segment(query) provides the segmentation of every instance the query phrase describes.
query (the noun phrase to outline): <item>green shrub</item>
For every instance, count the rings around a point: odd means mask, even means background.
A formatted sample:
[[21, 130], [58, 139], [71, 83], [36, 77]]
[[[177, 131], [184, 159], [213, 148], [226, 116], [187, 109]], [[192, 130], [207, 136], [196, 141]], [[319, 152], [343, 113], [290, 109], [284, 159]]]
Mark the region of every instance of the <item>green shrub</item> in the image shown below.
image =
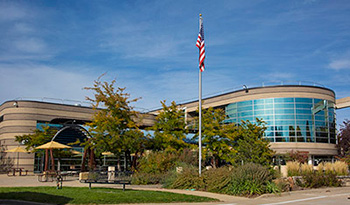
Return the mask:
[[193, 189], [226, 194], [246, 196], [250, 196], [259, 195], [265, 193], [279, 193], [281, 189], [278, 185], [272, 182], [273, 174], [270, 169], [257, 164], [249, 163], [235, 168], [229, 167], [223, 167], [206, 171], [203, 172], [201, 177], [199, 177], [197, 169], [188, 167], [181, 173], [176, 174], [175, 179], [167, 185], [168, 188], [185, 189]]
[[132, 177], [132, 179], [131, 183], [137, 185], [155, 184], [159, 184], [163, 183], [166, 178], [167, 178], [168, 174], [166, 173], [134, 173]]
[[177, 153], [169, 152], [152, 152], [147, 155], [143, 157], [139, 160], [138, 171], [138, 172], [143, 173], [163, 173], [167, 172], [175, 167], [177, 163], [177, 158], [179, 157], [175, 154]]
[[246, 164], [238, 167], [232, 170], [231, 178], [228, 185], [222, 189], [222, 193], [234, 195], [239, 195], [248, 196], [259, 195], [267, 192], [266, 186], [269, 181], [271, 181], [273, 176], [270, 170], [260, 165], [251, 163]]
[[222, 167], [215, 169], [211, 169], [205, 172], [204, 173], [205, 178], [207, 187], [206, 186], [206, 190], [210, 192], [214, 192], [221, 193], [222, 189], [224, 189], [229, 183], [232, 177], [232, 167]]
[[324, 174], [319, 172], [314, 172], [316, 173], [308, 173], [302, 176], [302, 181], [297, 184], [300, 186], [310, 188], [317, 188], [325, 186], [330, 187], [335, 186], [333, 187], [337, 187], [341, 186], [341, 182], [337, 179], [336, 174], [332, 172], [329, 172]]
[[199, 176], [198, 169], [194, 168], [187, 168], [183, 170], [182, 173], [178, 173], [175, 179], [172, 183], [173, 184], [169, 184], [168, 188], [179, 189], [188, 189], [205, 190], [205, 179], [204, 175], [200, 177]]

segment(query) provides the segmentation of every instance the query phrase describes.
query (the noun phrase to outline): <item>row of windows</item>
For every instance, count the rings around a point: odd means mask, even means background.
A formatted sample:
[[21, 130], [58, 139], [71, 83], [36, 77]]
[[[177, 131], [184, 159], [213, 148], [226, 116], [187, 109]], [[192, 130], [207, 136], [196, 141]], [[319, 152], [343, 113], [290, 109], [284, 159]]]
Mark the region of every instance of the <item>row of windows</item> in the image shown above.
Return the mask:
[[[311, 109], [270, 109], [254, 110], [254, 111], [250, 109], [248, 110], [243, 110], [239, 111], [236, 109], [232, 109], [230, 110], [226, 110], [227, 115], [240, 114], [245, 113], [243, 114], [258, 115], [279, 114], [302, 114], [311, 115]], [[320, 117], [325, 115], [326, 113], [323, 111], [321, 111], [314, 115], [317, 117]], [[334, 116], [334, 109], [329, 109], [329, 111], [327, 114], [330, 116]]]
[[[278, 137], [274, 138], [266, 138], [268, 141], [273, 142], [311, 142], [309, 143], [315, 142], [315, 139], [313, 138], [295, 137], [291, 138], [287, 137]], [[336, 140], [335, 139], [321, 138], [316, 138], [316, 142], [319, 143], [328, 143], [335, 144], [336, 142]]]
[[[292, 103], [299, 104], [315, 104], [323, 100], [319, 99], [303, 98], [270, 98], [268, 99], [260, 99], [248, 101], [239, 102], [235, 103], [240, 107], [244, 107], [245, 106], [263, 104], [263, 105], [270, 104], [274, 104], [272, 103], [279, 104], [294, 104]], [[234, 104], [232, 104], [229, 106], [234, 106]]]
[[[298, 137], [304, 137], [305, 139], [310, 138], [309, 142], [315, 136], [318, 138], [330, 138], [327, 143], [335, 141], [335, 120], [334, 107], [332, 102], [324, 101], [320, 99], [300, 98], [272, 98], [270, 99], [264, 99], [245, 101], [231, 104], [226, 107], [227, 122], [235, 123], [239, 123], [243, 120], [248, 120], [252, 122], [257, 118], [261, 119], [266, 122], [267, 129], [265, 132], [265, 136], [274, 138], [283, 137], [289, 138]], [[323, 110], [320, 111], [313, 116], [312, 113], [312, 106], [317, 105], [327, 109], [328, 113]], [[323, 142], [325, 140], [319, 140]]]

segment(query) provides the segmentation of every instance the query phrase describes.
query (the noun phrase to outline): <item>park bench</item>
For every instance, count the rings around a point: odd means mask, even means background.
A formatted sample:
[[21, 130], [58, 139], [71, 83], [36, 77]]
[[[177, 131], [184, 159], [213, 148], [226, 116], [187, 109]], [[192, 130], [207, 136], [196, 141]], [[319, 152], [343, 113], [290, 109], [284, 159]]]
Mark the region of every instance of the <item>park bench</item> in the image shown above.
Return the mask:
[[28, 174], [28, 170], [26, 170], [23, 168], [13, 168], [9, 170], [7, 174], [9, 176], [16, 176], [16, 172], [20, 173], [19, 174], [19, 176], [26, 176]]
[[44, 172], [37, 175], [38, 177], [38, 181], [41, 182], [52, 182], [56, 180], [58, 176], [63, 180], [61, 181], [66, 180], [67, 175], [66, 173], [58, 171], [44, 171]]
[[82, 172], [80, 175], [79, 179], [81, 183], [89, 183], [89, 187], [91, 190], [91, 184], [95, 183], [102, 184], [122, 184], [123, 186], [123, 191], [125, 191], [125, 185], [129, 185], [131, 184], [131, 180], [132, 172], [126, 171], [91, 171], [89, 172]]

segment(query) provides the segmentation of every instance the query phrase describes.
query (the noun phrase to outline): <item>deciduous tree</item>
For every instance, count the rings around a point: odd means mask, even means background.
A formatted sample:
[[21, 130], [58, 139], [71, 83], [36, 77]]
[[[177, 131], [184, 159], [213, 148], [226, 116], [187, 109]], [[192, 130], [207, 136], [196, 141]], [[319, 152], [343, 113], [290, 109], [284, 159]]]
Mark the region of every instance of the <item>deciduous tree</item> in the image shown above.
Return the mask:
[[98, 152], [104, 152], [109, 151], [115, 154], [116, 156], [121, 157], [121, 154], [125, 154], [125, 159], [130, 159], [130, 153], [139, 153], [143, 151], [145, 142], [145, 136], [140, 130], [136, 122], [135, 121], [137, 113], [130, 104], [137, 101], [139, 99], [130, 99], [130, 94], [124, 92], [126, 88], [116, 87], [115, 86], [116, 81], [114, 79], [111, 83], [105, 82], [101, 82], [99, 78], [94, 83], [93, 87], [84, 88], [94, 92], [94, 98], [87, 98], [92, 104], [95, 111], [91, 123], [86, 124], [90, 127], [89, 131], [93, 137], [89, 141], [84, 143], [85, 146], [95, 149]]
[[337, 137], [338, 137], [338, 142], [337, 146], [338, 152], [338, 156], [348, 163], [350, 166], [350, 120], [345, 120], [341, 126], [340, 129], [340, 131]]
[[168, 106], [166, 105], [166, 101], [161, 101], [162, 109], [158, 115], [157, 115], [155, 123], [151, 130], [154, 130], [153, 146], [155, 150], [162, 150], [173, 151], [182, 149], [186, 147], [190, 147], [190, 145], [184, 141], [188, 132], [186, 126], [185, 118], [185, 114], [183, 110], [178, 107], [174, 101]]

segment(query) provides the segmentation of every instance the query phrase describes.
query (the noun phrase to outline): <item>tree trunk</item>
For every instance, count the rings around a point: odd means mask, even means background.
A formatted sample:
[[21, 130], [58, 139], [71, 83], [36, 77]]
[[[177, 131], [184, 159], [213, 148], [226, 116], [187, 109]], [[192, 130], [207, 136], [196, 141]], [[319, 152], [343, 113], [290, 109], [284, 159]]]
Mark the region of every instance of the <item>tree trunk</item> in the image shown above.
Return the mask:
[[54, 162], [53, 151], [54, 150], [50, 149], [51, 161], [52, 164], [51, 165], [52, 168], [51, 168], [53, 172], [55, 170], [55, 166]]
[[88, 149], [85, 148], [84, 151], [83, 158], [82, 159], [81, 172], [85, 172], [86, 170], [85, 166], [86, 160]]
[[47, 171], [48, 170], [49, 156], [49, 152], [47, 148], [45, 151], [45, 166], [44, 171]]

